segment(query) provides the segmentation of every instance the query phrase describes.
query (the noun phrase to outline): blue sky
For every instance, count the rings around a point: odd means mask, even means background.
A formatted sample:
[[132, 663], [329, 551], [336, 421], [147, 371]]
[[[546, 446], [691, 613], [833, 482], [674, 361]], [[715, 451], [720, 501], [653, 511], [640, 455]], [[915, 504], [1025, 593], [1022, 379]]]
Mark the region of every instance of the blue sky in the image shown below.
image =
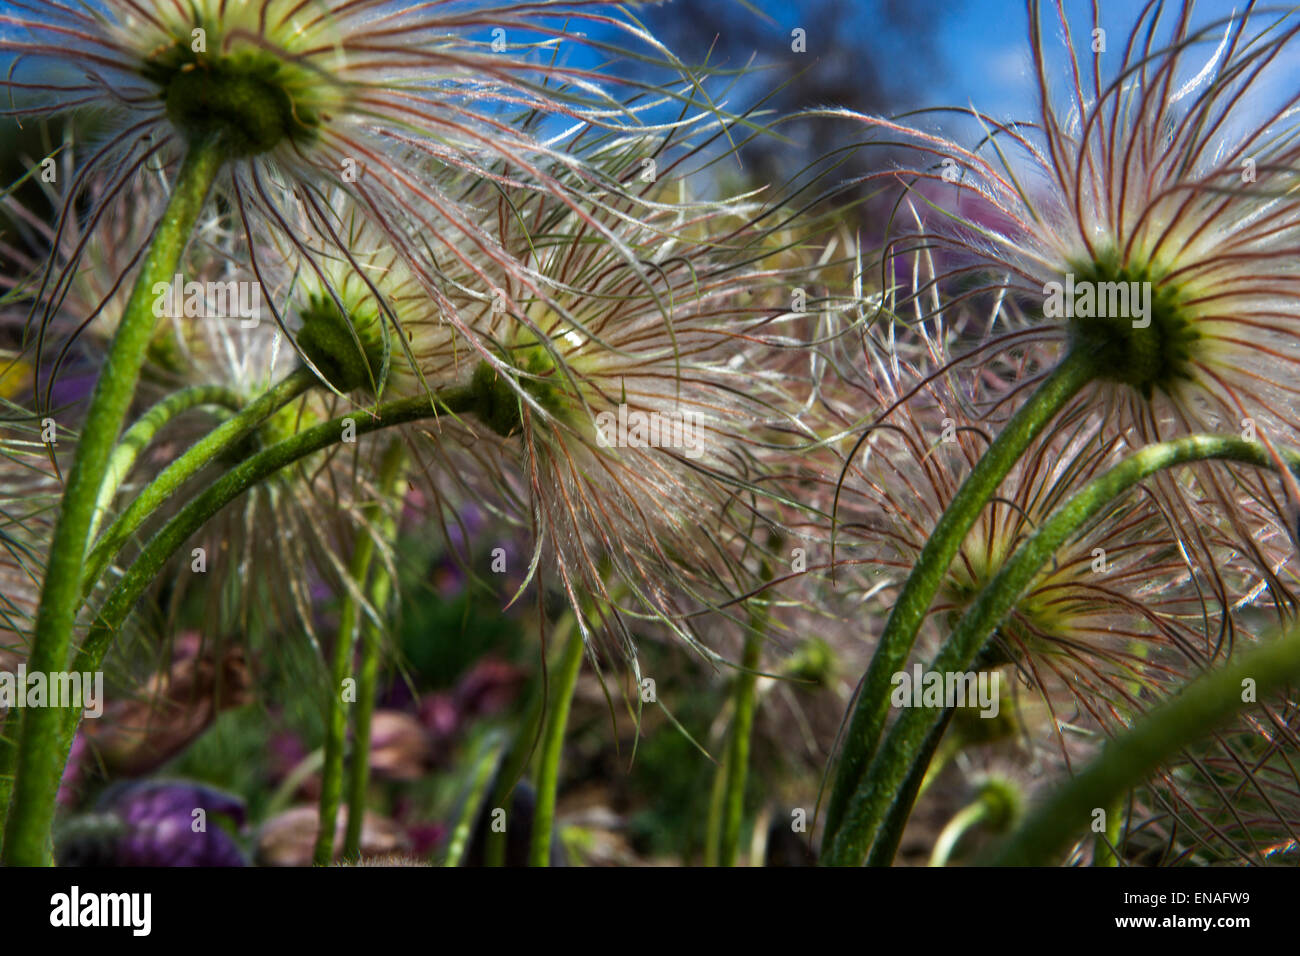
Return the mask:
[[[758, 32], [759, 42], [769, 47], [758, 54], [789, 52], [790, 30], [798, 25], [808, 31], [808, 54], [815, 57], [831, 30], [843, 42], [845, 37], [863, 36], [863, 55], [876, 54], [876, 68], [886, 76], [906, 76], [912, 98], [917, 104], [960, 106], [971, 104], [1005, 118], [1021, 118], [1032, 112], [1033, 98], [1027, 47], [1027, 17], [1024, 0], [910, 0], [914, 9], [926, 12], [934, 56], [923, 58], [914, 38], [896, 30], [877, 13], [884, 0], [849, 0], [850, 23], [812, 23], [810, 0], [673, 0], [662, 7], [689, 22], [692, 9], [733, 7], [737, 24], [756, 17], [745, 6], [746, 2], [764, 11], [773, 22]], [[1143, 0], [1099, 0], [1110, 45], [1118, 58], [1126, 33], [1144, 5]], [[1064, 0], [1075, 31], [1076, 45], [1087, 45], [1091, 23], [1090, 0]], [[1199, 0], [1196, 21], [1203, 24], [1228, 15], [1245, 0]], [[781, 78], [770, 72], [756, 79], [747, 87], [751, 93], [764, 91]], [[565, 54], [590, 66], [599, 58], [572, 45]], [[1172, 19], [1181, 4], [1170, 0], [1166, 19]], [[1300, 63], [1286, 64], [1291, 77], [1300, 73]], [[1215, 45], [1208, 42], [1203, 48], [1207, 60]], [[1043, 0], [1049, 16], [1054, 0]], [[897, 56], [898, 69], [889, 61]], [[1061, 78], [1066, 77], [1061, 59]]]
[[[807, 32], [808, 56], [815, 57], [827, 49], [831, 32], [851, 57], [854, 37], [862, 37], [862, 56], [876, 56], [875, 66], [885, 79], [903, 83], [911, 101], [919, 106], [977, 107], [1003, 119], [1031, 119], [1036, 101], [1028, 47], [1028, 16], [1024, 0], [911, 0], [911, 9], [921, 11], [928, 34], [928, 46], [878, 13], [886, 0], [848, 0], [849, 14], [845, 23], [817, 22], [811, 0], [672, 0], [660, 9], [681, 17], [688, 30], [692, 10], [730, 6], [738, 25], [754, 22], [755, 14], [746, 9], [746, 2], [767, 14], [771, 23], [744, 32], [758, 47], [758, 57], [788, 55], [791, 29], [802, 26]], [[1120, 62], [1127, 37], [1145, 5], [1144, 0], [1099, 0], [1102, 27], [1107, 31], [1107, 57], [1102, 58], [1103, 70]], [[1064, 0], [1076, 48], [1090, 61], [1092, 17], [1090, 0]], [[1057, 54], [1054, 64], [1059, 85], [1069, 80], [1068, 59], [1061, 54], [1061, 33], [1054, 14], [1054, 0], [1043, 0], [1046, 43]], [[1194, 29], [1219, 21], [1239, 10], [1244, 0], [1201, 0], [1195, 6]], [[1224, 30], [1221, 25], [1190, 53], [1183, 63], [1189, 77], [1211, 59]], [[784, 78], [779, 71], [756, 74], [727, 104], [735, 110], [741, 98], [762, 95]], [[1274, 87], [1292, 96], [1300, 63], [1286, 63]], [[1155, 46], [1161, 47], [1182, 4], [1168, 0]], [[591, 52], [572, 45], [564, 52], [570, 63], [595, 64]], [[745, 51], [732, 48], [730, 66], [743, 64]], [[1254, 20], [1257, 29], [1268, 18]], [[844, 71], [852, 77], [853, 62]], [[803, 106], [829, 105], [818, 101]]]
[[[965, 105], [973, 102], [982, 109], [1001, 114], [1023, 114], [1032, 107], [1033, 99], [1027, 41], [1028, 17], [1024, 0], [912, 0], [918, 10], [933, 9], [931, 41], [936, 55], [915, 78], [917, 101], [930, 104]], [[846, 31], [864, 37], [863, 49], [878, 49], [899, 57], [905, 74], [913, 76], [905, 67], [915, 65], [917, 53], [907, 37], [899, 34], [878, 17], [879, 0], [850, 0], [852, 23], [805, 22], [804, 15], [814, 8], [804, 0], [747, 0], [775, 21], [762, 34], [770, 44], [788, 44], [791, 29], [799, 25], [808, 31], [809, 55], [816, 55], [820, 31]], [[1108, 47], [1117, 63], [1127, 34], [1146, 3], [1142, 0], [1100, 0], [1102, 27], [1107, 30]], [[1065, 7], [1072, 26], [1076, 47], [1087, 53], [1092, 19], [1090, 0], [1065, 0]], [[1242, 7], [1242, 0], [1199, 0], [1192, 23], [1203, 26], [1226, 17]], [[744, 7], [746, 0], [672, 0], [667, 9], [688, 18], [694, 4], [727, 4], [734, 7], [736, 18], [753, 17]], [[1044, 0], [1045, 15], [1053, 25], [1048, 39], [1055, 44], [1059, 35], [1052, 12], [1053, 0]], [[1168, 3], [1164, 23], [1172, 20], [1181, 5], [1174, 0]], [[1220, 34], [1216, 32], [1215, 41], [1204, 44], [1204, 58], [1209, 60]], [[1292, 72], [1300, 72], [1300, 65], [1291, 64]], [[890, 64], [879, 65], [888, 75]]]
[[[1021, 112], [1032, 105], [1030, 64], [1027, 45], [1028, 20], [1024, 4], [1010, 0], [968, 0], [946, 4], [934, 3], [947, 11], [936, 18], [937, 38], [947, 74], [935, 85], [945, 101], [967, 102], [974, 98], [978, 106], [995, 113]], [[1145, 4], [1130, 0], [1100, 0], [1101, 24], [1107, 31], [1107, 50], [1121, 55], [1125, 37]], [[1077, 49], [1089, 50], [1092, 15], [1088, 0], [1074, 0], [1065, 4]], [[1228, 16], [1242, 4], [1228, 0], [1204, 0], [1196, 6], [1195, 23], [1209, 24]], [[1212, 54], [1216, 43], [1203, 46], [1206, 60]], [[1177, 9], [1177, 3], [1170, 3], [1171, 12]], [[797, 0], [791, 0], [790, 5], [798, 8]]]

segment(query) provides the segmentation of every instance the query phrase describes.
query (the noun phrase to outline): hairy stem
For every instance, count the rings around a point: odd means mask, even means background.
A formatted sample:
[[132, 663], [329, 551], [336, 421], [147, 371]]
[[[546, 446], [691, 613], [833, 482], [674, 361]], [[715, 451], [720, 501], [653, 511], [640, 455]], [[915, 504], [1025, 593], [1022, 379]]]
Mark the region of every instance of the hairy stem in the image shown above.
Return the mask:
[[1224, 666], [1205, 673], [1182, 689], [1178, 695], [1154, 707], [1123, 735], [1108, 742], [1096, 760], [1035, 810], [1015, 832], [983, 864], [998, 866], [1041, 866], [1056, 863], [1074, 838], [1091, 824], [1096, 809], [1116, 806], [1130, 790], [1142, 784], [1160, 766], [1184, 748], [1208, 736], [1243, 708], [1243, 681], [1253, 680], [1260, 698], [1282, 690], [1300, 678], [1300, 628], [1293, 628], [1287, 635], [1246, 651]]
[[[372, 572], [368, 601], [376, 617], [367, 617], [362, 626], [361, 660], [357, 688], [357, 699], [354, 709], [352, 761], [349, 768], [347, 821], [343, 851], [344, 859], [359, 857], [370, 772], [369, 762], [372, 718], [374, 708], [382, 638], [384, 632], [383, 619], [392, 591], [392, 578], [386, 565], [382, 561]], [[404, 496], [406, 481], [404, 473], [405, 451], [400, 439], [395, 439], [389, 446], [380, 465], [377, 488], [385, 495], [392, 494], [399, 504]], [[376, 521], [376, 533], [383, 542], [394, 543], [397, 528], [396, 511], [387, 511]]]
[[895, 857], [914, 804], [926, 781], [931, 762], [946, 732], [955, 712], [955, 708], [944, 708], [939, 718], [931, 727], [908, 774], [881, 823], [867, 859], [867, 866], [889, 866]]
[[[247, 490], [270, 477], [283, 468], [341, 441], [344, 427], [351, 424], [358, 436], [385, 428], [436, 416], [442, 412], [458, 414], [476, 411], [477, 397], [470, 388], [449, 390], [436, 398], [418, 396], [388, 403], [366, 413], [354, 413], [308, 428], [246, 459], [219, 478], [184, 507], [152, 537], [105, 600], [79, 651], [73, 668], [78, 671], [96, 671], [113, 638], [144, 591], [177, 550], [216, 513]], [[80, 718], [80, 711], [68, 710], [64, 718], [61, 752], [64, 761]]]
[[0, 854], [3, 850], [3, 832], [12, 790], [14, 765], [17, 751], [15, 736], [18, 723], [17, 717], [10, 711], [0, 723]]
[[[319, 801], [318, 828], [313, 853], [313, 864], [320, 866], [328, 865], [333, 858], [338, 809], [341, 801], [347, 722], [347, 712], [344, 699], [344, 685], [354, 662], [355, 638], [360, 625], [361, 603], [358, 592], [365, 589], [375, 548], [374, 536], [362, 528], [358, 533], [347, 572], [348, 583], [339, 612], [340, 625], [331, 658], [325, 742]], [[363, 509], [367, 525], [374, 518], [377, 505], [369, 502]]]
[[734, 710], [725, 771], [723, 811], [719, 841], [718, 866], [735, 867], [738, 855], [755, 706], [757, 675], [765, 628], [765, 613], [755, 610], [751, 616], [751, 631], [746, 635], [740, 670], [737, 674], [733, 698]]
[[[143, 450], [147, 447], [159, 431], [178, 416], [194, 408], [209, 405], [238, 410], [242, 399], [228, 387], [217, 385], [204, 385], [180, 390], [159, 401], [133, 423], [113, 450], [97, 502], [87, 540], [96, 536], [100, 522], [109, 509], [115, 496]], [[11, 737], [0, 733], [0, 831], [4, 829], [11, 794], [16, 743]], [[102, 570], [102, 564], [96, 568], [93, 554], [88, 558], [84, 578], [83, 596], [90, 591]], [[3, 845], [3, 833], [0, 832], [0, 849]], [[19, 723], [15, 717], [11, 730]], [[6, 725], [0, 720], [0, 729]]]
[[552, 701], [545, 725], [537, 784], [537, 794], [530, 851], [530, 866], [549, 866], [560, 766], [565, 734], [574, 691], [576, 687], [586, 647], [582, 628], [575, 627], [566, 642], [554, 674]]
[[[1234, 437], [1197, 435], [1146, 447], [1089, 483], [1062, 506], [1011, 556], [973, 603], [929, 666], [930, 672], [963, 673], [1027, 587], [1064, 542], [1117, 497], [1157, 471], [1195, 461], [1228, 460], [1269, 468], [1273, 464], [1263, 446]], [[942, 714], [931, 708], [907, 708], [899, 717], [851, 800], [842, 825], [824, 860], [831, 865], [856, 865], [867, 855], [881, 820], [901, 792], [900, 786], [919, 760], [928, 763], [925, 743]], [[1293, 468], [1300, 460], [1292, 457]]]
[[[165, 210], [153, 234], [90, 401], [63, 497], [51, 545], [27, 664], [30, 672], [59, 672], [68, 666], [75, 620], [82, 601], [82, 576], [90, 528], [111, 454], [135, 392], [145, 354], [155, 326], [153, 286], [171, 281], [226, 154], [213, 140], [193, 141], [181, 166]], [[59, 707], [27, 709], [22, 713], [11, 810], [5, 827], [4, 862], [10, 865], [50, 864], [50, 832], [58, 786], [67, 756], [59, 745], [64, 715]]]
[[[180, 487], [198, 471], [257, 427], [270, 415], [302, 394], [317, 382], [314, 372], [300, 367], [252, 401], [235, 415], [215, 428], [164, 469], [135, 499], [96, 542], [87, 559], [83, 580], [83, 593], [89, 593], [108, 563], [126, 541], [157, 508], [175, 494]], [[135, 430], [134, 425], [118, 448], [125, 446]], [[141, 436], [146, 444], [152, 436], [152, 431]], [[135, 458], [133, 453], [126, 465], [127, 471]], [[239, 409], [240, 401], [236, 396], [233, 407]], [[111, 501], [111, 491], [106, 501]]]
[[921, 624], [961, 543], [998, 486], [1038, 434], [1096, 373], [1090, 355], [1070, 352], [1010, 419], [964, 481], [930, 535], [889, 616], [873, 659], [860, 685], [848, 732], [845, 736], [827, 814], [824, 842], [829, 845], [836, 835], [850, 800], [873, 756], [886, 719], [891, 678], [906, 662]]
[[[93, 540], [98, 533], [100, 523], [111, 507], [114, 498], [140, 455], [164, 426], [188, 410], [207, 405], [222, 407], [237, 412], [242, 404], [241, 398], [233, 389], [219, 385], [200, 385], [174, 392], [158, 402], [137, 419], [126, 431], [112, 453], [106, 475], [98, 496], [96, 509], [88, 539]], [[98, 576], [93, 570], [93, 552], [87, 559], [86, 576], [93, 582]]]

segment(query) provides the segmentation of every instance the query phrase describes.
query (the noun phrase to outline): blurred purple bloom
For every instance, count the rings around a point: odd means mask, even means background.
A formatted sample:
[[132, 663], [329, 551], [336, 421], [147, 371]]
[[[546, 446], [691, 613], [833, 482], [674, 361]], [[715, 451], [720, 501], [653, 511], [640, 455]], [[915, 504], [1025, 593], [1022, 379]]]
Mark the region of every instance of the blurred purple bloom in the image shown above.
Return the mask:
[[442, 600], [450, 600], [463, 592], [467, 581], [467, 576], [463, 567], [452, 556], [446, 556], [439, 561], [432, 571], [431, 577], [434, 588]]
[[[245, 806], [239, 798], [206, 786], [181, 782], [151, 782], [131, 785], [112, 793], [104, 809], [113, 812], [126, 826], [126, 831], [117, 841], [116, 863], [123, 866], [245, 866], [246, 860], [238, 845], [216, 818], [224, 817], [237, 827], [245, 822]], [[200, 818], [204, 825], [197, 829]]]
[[98, 377], [98, 371], [94, 369], [82, 370], [83, 369], [71, 370], [66, 369], [61, 371], [53, 383], [50, 393], [52, 407], [57, 409], [85, 402], [89, 398]]
[[406, 834], [411, 843], [411, 854], [417, 857], [427, 857], [441, 844], [447, 833], [447, 828], [443, 823], [427, 822], [407, 825], [405, 829]]
[[419, 720], [436, 740], [443, 741], [453, 736], [457, 730], [460, 722], [456, 706], [450, 695], [435, 693], [424, 698], [419, 705]]
[[520, 670], [507, 662], [487, 657], [477, 663], [463, 675], [451, 692], [430, 694], [421, 700], [418, 711], [420, 721], [437, 743], [446, 743], [463, 731], [466, 725], [477, 718], [492, 715], [504, 710], [516, 696], [524, 678]]
[[465, 504], [459, 511], [455, 520], [448, 522], [449, 547], [454, 552], [465, 554], [487, 524], [487, 519], [482, 509], [473, 504]]
[[454, 692], [457, 708], [464, 717], [488, 716], [501, 712], [510, 704], [517, 694], [524, 680], [524, 674], [516, 667], [499, 659], [485, 658], [474, 665], [459, 681]]

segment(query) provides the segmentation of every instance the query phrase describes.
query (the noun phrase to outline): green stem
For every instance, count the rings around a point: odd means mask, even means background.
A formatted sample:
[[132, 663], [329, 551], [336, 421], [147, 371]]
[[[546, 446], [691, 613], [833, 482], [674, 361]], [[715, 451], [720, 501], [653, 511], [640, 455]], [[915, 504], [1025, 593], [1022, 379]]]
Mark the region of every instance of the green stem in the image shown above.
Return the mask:
[[[1010, 558], [979, 595], [928, 668], [933, 673], [965, 673], [996, 627], [1001, 623], [1025, 589], [1067, 539], [1117, 497], [1157, 471], [1195, 461], [1230, 460], [1267, 468], [1273, 465], [1263, 446], [1234, 437], [1197, 435], [1146, 447], [1089, 483], [1062, 506]], [[862, 783], [853, 796], [842, 825], [824, 860], [831, 865], [856, 865], [867, 855], [879, 824], [914, 764], [924, 756], [925, 743], [940, 715], [928, 708], [907, 708], [895, 722]]]
[[570, 709], [586, 647], [581, 628], [575, 627], [565, 645], [555, 673], [551, 707], [546, 719], [537, 785], [537, 794], [530, 851], [530, 866], [549, 866], [561, 758]]
[[837, 833], [848, 804], [872, 758], [885, 723], [892, 675], [905, 665], [919, 629], [958, 549], [991, 496], [1037, 435], [1096, 373], [1092, 358], [1082, 353], [1070, 352], [1006, 424], [967, 477], [931, 533], [897, 599], [860, 689], [845, 739], [828, 808], [824, 842], [829, 843]]
[[1243, 681], [1253, 680], [1259, 698], [1283, 690], [1300, 678], [1300, 628], [1293, 628], [1289, 634], [1240, 654], [1223, 667], [1206, 672], [1183, 688], [1178, 695], [1154, 707], [1123, 735], [1108, 742], [1096, 760], [1034, 811], [985, 863], [997, 866], [1044, 866], [1057, 862], [1074, 837], [1091, 825], [1096, 809], [1116, 806], [1128, 791], [1141, 785], [1161, 765], [1230, 720], [1243, 706]]
[[458, 867], [462, 865], [473, 833], [473, 828], [481, 813], [484, 799], [497, 768], [506, 740], [500, 733], [491, 733], [484, 742], [477, 758], [472, 761], [474, 772], [459, 815], [451, 833], [444, 863], [445, 867]]
[[[135, 499], [96, 542], [87, 559], [83, 580], [83, 593], [88, 594], [98, 580], [104, 568], [125, 542], [156, 509], [174, 495], [180, 487], [206, 465], [262, 423], [266, 418], [315, 385], [318, 380], [309, 369], [302, 367], [294, 371], [251, 402], [235, 415], [216, 427], [165, 468]], [[117, 450], [123, 450], [137, 426], [133, 426]], [[146, 431], [142, 436], [146, 444], [153, 431]], [[239, 409], [240, 400], [235, 396], [233, 408]], [[132, 453], [125, 469], [135, 458]], [[112, 497], [112, 491], [108, 491], [108, 502]]]
[[728, 755], [725, 764], [725, 790], [718, 859], [718, 866], [735, 867], [738, 855], [755, 707], [757, 675], [764, 633], [763, 613], [756, 611], [751, 618], [751, 631], [746, 635], [740, 670], [735, 677], [734, 709]]
[[962, 836], [978, 825], [988, 816], [990, 809], [987, 803], [981, 798], [968, 805], [957, 813], [943, 829], [936, 840], [928, 865], [932, 867], [945, 867]]
[[1097, 833], [1094, 842], [1093, 865], [1097, 867], [1117, 867], [1121, 865], [1118, 854], [1122, 833], [1123, 803], [1116, 803], [1106, 809], [1106, 825], [1103, 831]]
[[[212, 140], [193, 142], [182, 164], [164, 212], [153, 235], [90, 400], [51, 544], [27, 665], [30, 672], [57, 673], [68, 666], [76, 617], [82, 602], [81, 582], [89, 533], [110, 456], [135, 392], [144, 357], [155, 326], [153, 285], [172, 281], [184, 250], [226, 155]], [[47, 865], [51, 862], [50, 833], [58, 787], [66, 759], [59, 744], [64, 715], [59, 707], [28, 709], [22, 714], [12, 804], [6, 827], [4, 862], [10, 865]]]
[[[478, 395], [469, 387], [450, 390], [434, 400], [423, 395], [387, 403], [365, 415], [345, 415], [302, 431], [242, 461], [198, 495], [153, 536], [105, 600], [77, 654], [73, 669], [77, 671], [96, 671], [113, 638], [144, 591], [177, 550], [215, 514], [249, 488], [259, 484], [283, 468], [341, 441], [344, 424], [353, 423], [357, 437], [374, 431], [434, 416], [442, 412], [461, 414], [478, 410]], [[64, 763], [81, 714], [72, 708], [65, 715], [59, 752]]]
[[[543, 720], [543, 711], [545, 695], [541, 679], [533, 681], [523, 716], [502, 762], [491, 796], [492, 809], [508, 807], [517, 782], [522, 776], [537, 739], [537, 731]], [[486, 836], [484, 864], [489, 867], [505, 866], [507, 846], [507, 831], [489, 828]], [[554, 640], [566, 644], [569, 633], [576, 625], [576, 615], [570, 608], [561, 618], [554, 631]]]
[[263, 818], [270, 819], [287, 809], [295, 803], [295, 796], [304, 785], [319, 772], [324, 760], [324, 748], [317, 748], [300, 760], [280, 782], [266, 803]]
[[0, 852], [3, 852], [3, 832], [9, 806], [9, 802], [12, 791], [14, 765], [17, 751], [16, 742], [13, 738], [18, 721], [11, 710], [0, 724]]
[[710, 791], [705, 837], [703, 863], [704, 867], [717, 867], [719, 860], [722, 830], [726, 804], [728, 772], [727, 768], [730, 755], [730, 747], [723, 751], [714, 773]]
[[[370, 772], [371, 723], [375, 703], [381, 644], [384, 631], [382, 617], [366, 617], [362, 631], [361, 659], [354, 712], [352, 759], [349, 770], [347, 823], [343, 852], [345, 860], [359, 857]], [[400, 507], [406, 482], [404, 472], [405, 452], [401, 439], [395, 439], [387, 449], [380, 466], [377, 487], [385, 496], [391, 493]], [[381, 562], [373, 571], [368, 600], [374, 615], [383, 615], [389, 603], [393, 582], [387, 566]], [[397, 527], [396, 512], [389, 510], [376, 523], [376, 532], [381, 540], [391, 543], [395, 540]]]
[[[150, 408], [126, 431], [112, 453], [104, 482], [101, 487], [87, 540], [94, 539], [103, 516], [107, 513], [115, 496], [141, 453], [165, 425], [186, 411], [199, 406], [212, 405], [238, 411], [243, 401], [237, 393], [226, 386], [213, 385], [188, 388], [169, 395]], [[83, 576], [83, 598], [90, 593], [103, 571], [104, 566], [138, 524], [187, 477], [211, 456], [201, 453], [200, 446], [207, 446], [210, 436], [171, 465], [147, 488], [142, 492], [91, 551], [87, 558]], [[16, 753], [16, 741], [4, 737], [0, 742], [0, 830], [4, 826], [12, 783], [13, 764]], [[217, 429], [233, 441], [239, 434], [232, 435], [229, 422]], [[223, 442], [215, 451], [219, 452], [228, 442]]]
[[[354, 663], [355, 638], [360, 624], [361, 602], [357, 592], [365, 588], [375, 548], [374, 536], [363, 528], [358, 534], [347, 573], [349, 585], [343, 597], [339, 614], [339, 629], [331, 660], [329, 691], [318, 819], [318, 828], [313, 855], [313, 865], [327, 866], [333, 858], [338, 809], [341, 801], [347, 722], [347, 712], [343, 698], [343, 686]], [[375, 504], [371, 503], [363, 507], [367, 525], [374, 517]]]
[[[212, 405], [238, 411], [242, 403], [240, 396], [233, 389], [219, 385], [200, 385], [178, 391], [161, 400], [144, 413], [126, 432], [113, 450], [105, 478], [99, 492], [96, 509], [88, 540], [93, 540], [98, 533], [100, 522], [111, 507], [113, 500], [142, 451], [149, 445], [160, 430], [178, 416], [193, 408], [205, 405]], [[96, 581], [98, 576], [90, 571], [92, 560], [87, 558], [87, 577]]]
[[881, 823], [867, 859], [867, 865], [874, 867], [891, 865], [902, 839], [903, 834], [911, 814], [911, 809], [929, 777], [929, 770], [933, 757], [945, 735], [955, 713], [955, 708], [944, 708], [940, 719], [932, 725], [904, 782]]

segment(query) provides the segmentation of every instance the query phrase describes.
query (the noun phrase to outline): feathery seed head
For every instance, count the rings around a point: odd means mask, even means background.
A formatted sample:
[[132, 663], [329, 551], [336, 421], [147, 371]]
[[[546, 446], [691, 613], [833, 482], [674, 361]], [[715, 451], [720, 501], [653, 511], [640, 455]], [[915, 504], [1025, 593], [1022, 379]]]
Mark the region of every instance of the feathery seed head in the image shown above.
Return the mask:
[[[1264, 561], [1279, 564], [1280, 535], [1247, 506], [1234, 508], [1237, 524], [1223, 520], [1196, 472], [1178, 475], [1176, 489], [1164, 489], [1154, 480], [1144, 494], [1119, 499], [1066, 542], [1025, 588], [976, 661], [979, 667], [1016, 666], [1055, 714], [1077, 712], [1071, 719], [1111, 732], [1211, 663], [1218, 650], [1212, 635], [1232, 635], [1240, 625], [1231, 595], [1263, 593], [1259, 556], [1241, 552], [1236, 539], [1251, 520]], [[875, 423], [849, 465], [829, 469], [844, 474], [835, 509], [840, 564], [868, 597], [883, 591], [914, 568], [935, 525], [1001, 425], [1000, 388], [982, 375], [966, 376], [880, 362], [865, 365], [849, 382], [828, 384], [824, 393], [834, 406], [843, 400], [860, 410], [866, 398]], [[939, 633], [949, 633], [1011, 557], [1070, 497], [1127, 455], [1125, 444], [1083, 403], [1034, 443], [975, 521], [944, 577], [929, 616]], [[947, 356], [940, 352], [934, 365], [947, 368]], [[1182, 511], [1200, 516], [1189, 528]]]
[[[1071, 24], [1056, 5], [1068, 81], [1058, 90], [1042, 3], [1029, 3], [1032, 60], [1039, 93], [1038, 115], [1027, 124], [971, 113], [985, 134], [979, 147], [885, 119], [857, 117], [867, 124], [913, 143], [924, 159], [906, 172], [934, 222], [892, 243], [896, 255], [934, 249], [948, 309], [986, 298], [995, 303], [994, 321], [978, 355], [989, 362], [998, 347], [1015, 348], [1029, 334], [1061, 340], [1092, 360], [1097, 379], [1109, 384], [1118, 423], [1147, 437], [1175, 431], [1241, 427], [1243, 417], [1276, 433], [1300, 434], [1294, 410], [1300, 358], [1300, 280], [1294, 251], [1300, 232], [1300, 129], [1296, 122], [1300, 96], [1271, 91], [1272, 82], [1292, 62], [1300, 29], [1283, 15], [1254, 9], [1197, 28], [1191, 3], [1180, 4], [1173, 19], [1162, 19], [1163, 4], [1144, 6], [1123, 46], [1090, 58], [1075, 51]], [[1032, 329], [1010, 326], [1022, 309]]]
[[384, 346], [383, 323], [379, 308], [369, 299], [345, 303], [346, 314], [333, 297], [313, 292], [299, 313], [302, 325], [297, 338], [298, 346], [330, 385], [342, 393], [364, 388], [376, 393], [383, 386], [386, 376], [386, 358]]
[[1086, 283], [1095, 288], [1110, 288], [1117, 284], [1155, 289], [1154, 298], [1149, 301], [1145, 324], [1135, 323], [1131, 315], [1100, 315], [1068, 319], [1068, 333], [1072, 346], [1091, 355], [1099, 377], [1128, 385], [1149, 399], [1157, 388], [1167, 393], [1173, 392], [1179, 382], [1195, 379], [1191, 364], [1201, 333], [1181, 302], [1189, 294], [1178, 286], [1164, 284], [1145, 266], [1120, 264], [1118, 252], [1107, 250], [1098, 252], [1096, 260], [1077, 265], [1077, 283]]
[[[199, 15], [188, 31], [183, 23], [176, 38], [159, 46], [142, 64], [141, 74], [158, 87], [169, 120], [189, 140], [216, 136], [233, 156], [254, 155], [267, 152], [285, 140], [300, 146], [312, 141], [324, 111], [320, 102], [321, 80], [294, 63], [268, 51], [276, 46], [227, 49], [227, 38], [240, 34], [214, 17]], [[211, 35], [217, 52], [208, 54], [205, 42], [196, 50], [199, 35]], [[292, 50], [281, 48], [283, 54], [292, 54]]]

